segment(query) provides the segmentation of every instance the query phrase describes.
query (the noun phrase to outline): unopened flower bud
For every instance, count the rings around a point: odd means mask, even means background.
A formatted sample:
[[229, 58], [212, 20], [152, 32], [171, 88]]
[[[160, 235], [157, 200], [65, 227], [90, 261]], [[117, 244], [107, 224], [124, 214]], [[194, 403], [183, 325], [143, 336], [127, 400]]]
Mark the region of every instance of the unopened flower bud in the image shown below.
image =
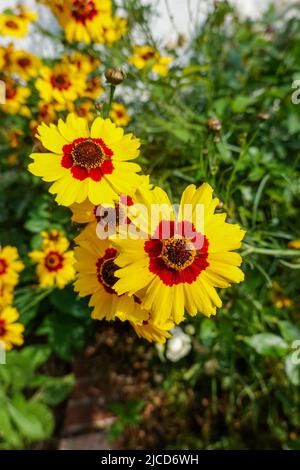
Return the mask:
[[267, 113], [265, 112], [261, 112], [258, 114], [258, 118], [262, 121], [267, 121], [270, 117], [271, 116]]
[[110, 68], [106, 70], [105, 75], [106, 78], [108, 82], [109, 83], [113, 85], [118, 85], [122, 83], [126, 78], [126, 72], [119, 68]]

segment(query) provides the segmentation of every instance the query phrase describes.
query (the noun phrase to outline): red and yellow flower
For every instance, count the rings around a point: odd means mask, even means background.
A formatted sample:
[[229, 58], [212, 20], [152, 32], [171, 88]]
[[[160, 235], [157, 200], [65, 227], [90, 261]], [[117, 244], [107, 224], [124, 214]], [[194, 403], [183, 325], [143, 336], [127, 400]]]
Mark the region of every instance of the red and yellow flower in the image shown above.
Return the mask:
[[43, 67], [40, 71], [40, 78], [37, 79], [35, 85], [39, 93], [42, 100], [47, 103], [52, 103], [56, 101], [58, 104], [67, 106], [68, 103], [74, 101], [79, 97], [83, 96], [86, 85], [86, 76], [79, 73], [74, 65], [68, 65], [64, 63], [58, 63], [53, 68]]
[[126, 108], [123, 104], [114, 102], [116, 103], [112, 103], [112, 106], [110, 111], [109, 116], [116, 125], [121, 126], [126, 126], [130, 123], [131, 118]]
[[81, 239], [78, 247], [75, 248], [76, 268], [78, 273], [75, 285], [75, 290], [82, 297], [91, 296], [89, 306], [93, 307], [92, 318], [100, 320], [104, 319], [111, 320], [118, 318], [123, 321], [128, 320], [141, 325], [144, 320], [148, 319], [148, 312], [142, 309], [137, 298], [117, 294], [114, 289], [114, 285], [117, 280], [114, 274], [118, 267], [115, 263], [115, 259], [118, 253], [108, 240], [99, 240], [93, 230], [89, 230], [86, 234], [85, 239]]
[[34, 251], [28, 254], [33, 262], [37, 263], [36, 273], [39, 279], [39, 284], [41, 288], [53, 287], [55, 286], [61, 289], [74, 279], [75, 275], [74, 262], [74, 255], [73, 251], [66, 251], [62, 246], [50, 244], [41, 251]]
[[131, 324], [135, 331], [138, 336], [145, 339], [149, 342], [155, 342], [160, 344], [164, 344], [171, 336], [170, 331], [174, 326], [174, 323], [171, 321], [167, 321], [163, 324], [158, 325], [152, 321], [149, 315], [149, 319], [145, 320], [141, 325], [131, 322]]
[[25, 105], [31, 93], [30, 89], [27, 87], [19, 85], [18, 83], [10, 79], [4, 81], [6, 86], [5, 91], [5, 96], [6, 100], [5, 104], [1, 105], [0, 104], [0, 108], [8, 114], [19, 115], [26, 117], [30, 117], [30, 109]]
[[0, 307], [0, 342], [3, 342], [6, 350], [11, 350], [14, 345], [21, 346], [24, 342], [23, 338], [24, 326], [21, 324], [16, 322], [19, 318], [19, 313], [15, 308], [7, 306], [2, 309]]
[[[157, 324], [163, 324], [169, 320], [179, 323], [184, 319], [184, 311], [193, 316], [200, 312], [207, 316], [214, 315], [217, 307], [221, 307], [222, 303], [215, 288], [227, 288], [232, 282], [239, 283], [245, 278], [239, 267], [242, 261], [241, 256], [233, 251], [239, 248], [245, 233], [239, 226], [224, 222], [227, 214], [214, 214], [219, 199], [212, 197], [213, 190], [207, 183], [197, 189], [194, 185], [188, 186], [182, 196], [178, 218], [176, 219], [170, 202], [165, 192], [159, 188], [148, 192], [144, 202], [150, 215], [154, 204], [162, 205], [158, 215], [156, 225], [152, 227], [147, 218], [140, 216], [140, 221], [134, 220], [134, 224], [140, 225], [144, 232], [148, 233], [148, 239], [132, 239], [114, 240], [114, 245], [120, 254], [115, 263], [122, 268], [114, 273], [119, 279], [114, 288], [120, 294], [136, 295], [141, 299], [143, 308], [150, 311], [152, 320]], [[204, 214], [199, 217], [197, 207], [203, 208]], [[185, 211], [185, 206], [192, 209]]]
[[147, 45], [142, 46], [135, 46], [133, 49], [133, 54], [130, 56], [129, 61], [132, 64], [139, 69], [149, 68], [152, 72], [159, 74], [157, 75], [166, 76], [168, 73], [170, 64], [174, 61], [170, 56], [162, 56], [157, 49]]
[[14, 287], [18, 282], [19, 278], [19, 274], [24, 268], [24, 264], [20, 261], [18, 252], [16, 248], [12, 246], [7, 246], [1, 247], [0, 245], [0, 288], [9, 286]]
[[37, 20], [37, 14], [29, 10], [26, 10], [22, 5], [18, 5], [17, 11], [16, 13], [12, 12], [0, 13], [0, 29], [1, 35], [14, 37], [18, 38], [22, 38], [27, 35], [30, 23]]
[[43, 249], [47, 249], [51, 248], [53, 249], [57, 249], [64, 252], [69, 248], [70, 244], [69, 240], [65, 236], [64, 232], [60, 231], [60, 233], [57, 229], [53, 229], [48, 232], [44, 231], [41, 232], [42, 240], [42, 247]]
[[51, 194], [56, 194], [56, 201], [60, 204], [68, 206], [76, 202], [81, 203], [87, 199], [95, 205], [102, 204], [113, 204], [121, 194], [133, 195], [139, 185], [140, 177], [135, 173], [141, 170], [138, 165], [127, 161], [134, 159], [138, 156], [140, 143], [132, 134], [125, 134], [121, 128], [117, 128], [109, 119], [95, 118], [90, 130], [87, 120], [79, 117], [74, 114], [70, 114], [65, 122], [60, 120], [57, 126], [53, 125], [48, 126], [44, 124], [38, 127], [38, 138], [49, 153], [35, 153], [30, 156], [35, 161], [29, 165], [29, 169], [34, 175], [42, 177], [43, 181], [54, 182], [49, 190]]
[[10, 61], [9, 70], [11, 73], [15, 73], [24, 80], [28, 80], [33, 77], [35, 77], [40, 69], [42, 63], [40, 59], [36, 56], [32, 54], [25, 51], [19, 50], [13, 50], [10, 55]]

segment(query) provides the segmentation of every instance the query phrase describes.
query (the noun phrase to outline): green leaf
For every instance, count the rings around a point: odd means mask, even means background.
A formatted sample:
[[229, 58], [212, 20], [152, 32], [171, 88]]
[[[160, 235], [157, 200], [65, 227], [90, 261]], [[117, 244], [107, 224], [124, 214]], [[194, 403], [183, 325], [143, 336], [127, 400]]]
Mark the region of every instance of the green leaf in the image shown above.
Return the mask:
[[235, 97], [231, 104], [232, 111], [235, 113], [242, 113], [246, 111], [249, 106], [253, 103], [253, 98], [248, 96], [245, 96], [239, 95]]
[[246, 339], [247, 344], [248, 344], [259, 354], [263, 356], [272, 357], [280, 357], [284, 356], [287, 352], [289, 348], [287, 343], [279, 336], [271, 333], [263, 333], [252, 336]]
[[41, 385], [40, 391], [35, 395], [35, 400], [45, 403], [51, 406], [55, 406], [61, 403], [68, 397], [75, 382], [74, 375], [70, 374], [63, 377], [54, 377], [40, 376], [35, 379], [34, 382], [35, 386]]
[[285, 371], [290, 381], [293, 385], [298, 386], [300, 385], [300, 364], [296, 361], [295, 360], [294, 353], [292, 353], [285, 357]]
[[300, 329], [295, 325], [288, 321], [283, 320], [278, 322], [279, 327], [282, 337], [289, 343], [291, 343], [296, 340], [300, 340]]
[[214, 342], [218, 334], [217, 329], [215, 323], [212, 319], [205, 319], [201, 321], [200, 332], [200, 338], [202, 342], [205, 347], [210, 347]]
[[27, 440], [34, 441], [38, 441], [46, 439], [50, 437], [54, 428], [54, 420], [52, 414], [46, 405], [33, 401], [26, 401], [22, 394], [18, 394], [12, 398], [12, 399], [8, 404], [8, 410], [12, 420], [18, 429], [21, 435]]

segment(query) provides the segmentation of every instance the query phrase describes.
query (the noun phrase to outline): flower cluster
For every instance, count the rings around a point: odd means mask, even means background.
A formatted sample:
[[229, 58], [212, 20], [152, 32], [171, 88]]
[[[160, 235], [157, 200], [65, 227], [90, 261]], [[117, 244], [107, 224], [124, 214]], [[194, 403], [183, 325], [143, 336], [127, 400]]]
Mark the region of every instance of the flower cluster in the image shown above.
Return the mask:
[[37, 20], [37, 15], [20, 4], [19, 4], [15, 12], [9, 9], [4, 12], [0, 14], [0, 28], [1, 34], [5, 36], [9, 36], [18, 38], [22, 38], [27, 35], [29, 26], [32, 22]]
[[[198, 188], [193, 185], [186, 187], [176, 211], [164, 190], [150, 184], [148, 176], [140, 176], [140, 166], [133, 162], [139, 155], [140, 142], [131, 134], [126, 134], [109, 119], [97, 117], [90, 126], [88, 120], [70, 113], [65, 121], [60, 120], [57, 125], [39, 125], [37, 136], [45, 151], [30, 155], [33, 161], [29, 166], [30, 172], [51, 184], [49, 192], [55, 195], [57, 203], [72, 208], [73, 222], [86, 225], [75, 240], [76, 244], [75, 253], [77, 276], [74, 289], [81, 297], [90, 296], [89, 305], [93, 308], [92, 317], [98, 319], [129, 321], [138, 335], [152, 341], [163, 343], [170, 335], [170, 329], [184, 321], [186, 315], [194, 316], [201, 313], [207, 316], [215, 315], [222, 302], [216, 290], [243, 281], [244, 275], [240, 268], [242, 257], [235, 252], [240, 246], [245, 233], [238, 225], [226, 222], [226, 214], [215, 212], [219, 202], [213, 195], [213, 190], [207, 182]], [[48, 283], [51, 274], [45, 272], [45, 255], [39, 252], [30, 256], [40, 263], [44, 263], [38, 274], [44, 276]], [[60, 262], [57, 256], [52, 261], [58, 267]], [[159, 207], [153, 220], [153, 208]]]
[[19, 258], [18, 252], [16, 248], [11, 246], [0, 247], [0, 342], [4, 343], [6, 349], [9, 350], [15, 345], [19, 346], [23, 344], [23, 334], [24, 328], [22, 324], [15, 322], [19, 319], [19, 314], [16, 309], [12, 307], [14, 292], [14, 290], [19, 280], [19, 273], [25, 268]]
[[168, 73], [169, 67], [173, 60], [170, 56], [162, 56], [156, 48], [147, 45], [142, 46], [134, 46], [132, 54], [129, 59], [129, 62], [139, 69], [148, 69], [157, 74], [161, 76], [166, 76]]
[[43, 3], [49, 6], [63, 29], [66, 37], [69, 42], [78, 41], [82, 41], [86, 43], [101, 43], [112, 44], [121, 38], [127, 32], [127, 21], [123, 18], [114, 15], [112, 9], [112, 0], [67, 0], [63, 1], [57, 0], [39, 0]]

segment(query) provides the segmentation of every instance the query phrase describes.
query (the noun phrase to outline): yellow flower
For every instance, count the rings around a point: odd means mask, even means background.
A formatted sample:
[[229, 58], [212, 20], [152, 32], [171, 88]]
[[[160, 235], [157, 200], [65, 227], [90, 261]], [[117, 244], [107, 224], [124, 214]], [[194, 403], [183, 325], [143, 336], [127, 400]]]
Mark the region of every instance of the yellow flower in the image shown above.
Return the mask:
[[104, 93], [104, 90], [102, 86], [102, 82], [100, 77], [98, 76], [94, 76], [96, 77], [89, 78], [86, 80], [86, 84], [84, 92], [84, 97], [86, 97], [94, 100], [98, 98], [99, 98], [100, 95]]
[[154, 48], [150, 46], [147, 45], [143, 46], [135, 46], [133, 49], [133, 55], [129, 58], [129, 62], [139, 69], [148, 68], [153, 72], [163, 76], [167, 75], [169, 66], [173, 61], [171, 57], [167, 56], [163, 56]]
[[56, 108], [60, 108], [61, 106], [60, 104], [58, 107], [56, 102], [48, 103], [42, 102], [44, 101], [39, 101], [38, 106], [38, 114], [37, 118], [31, 121], [30, 124], [30, 128], [32, 132], [33, 136], [35, 136], [37, 132], [38, 126], [43, 122], [47, 124], [54, 122], [57, 118], [56, 112]]
[[60, 232], [55, 229], [53, 229], [48, 232], [44, 231], [41, 232], [42, 239], [42, 247], [44, 250], [47, 249], [57, 249], [60, 251], [66, 251], [69, 247], [70, 243], [66, 237], [65, 236], [64, 232]]
[[104, 42], [110, 45], [117, 41], [127, 32], [128, 28], [128, 24], [126, 19], [117, 16], [109, 18], [111, 19], [103, 26], [103, 32]]
[[41, 99], [45, 102], [48, 103], [55, 101], [59, 104], [65, 105], [69, 102], [72, 102], [84, 94], [86, 77], [84, 74], [78, 73], [75, 66], [62, 63], [58, 63], [52, 68], [42, 67], [40, 71], [40, 78], [37, 79], [35, 85], [40, 94]]
[[37, 153], [30, 155], [34, 162], [29, 165], [29, 171], [35, 175], [42, 177], [44, 181], [54, 182], [48, 191], [52, 194], [57, 194], [56, 201], [60, 204], [68, 206], [76, 202], [81, 203], [88, 198], [95, 206], [102, 203], [113, 204], [118, 198], [120, 193], [131, 196], [139, 185], [140, 177], [135, 173], [141, 170], [137, 164], [125, 161], [134, 159], [138, 156], [140, 143], [132, 134], [124, 135], [124, 131], [116, 126], [108, 119], [96, 118], [89, 130], [88, 121], [73, 114], [69, 114], [66, 121], [59, 120], [58, 126], [52, 125], [48, 126], [43, 124], [38, 129], [38, 137], [49, 153]]
[[84, 101], [76, 105], [76, 109], [75, 111], [78, 116], [81, 117], [85, 118], [90, 122], [94, 119], [95, 107], [93, 102], [91, 101]]
[[297, 240], [293, 240], [288, 243], [288, 247], [292, 249], [300, 249], [300, 239], [295, 239]]
[[0, 16], [0, 27], [1, 35], [5, 36], [9, 36], [19, 38], [26, 36], [28, 32], [28, 26], [30, 22], [25, 18], [20, 17], [13, 14], [5, 14], [1, 13]]
[[62, 61], [68, 64], [72, 64], [72, 65], [76, 66], [77, 71], [86, 75], [88, 75], [100, 66], [101, 64], [100, 60], [96, 58], [86, 54], [84, 54], [78, 51], [74, 51], [70, 56], [67, 56], [63, 57]]
[[86, 237], [80, 241], [79, 246], [75, 248], [76, 268], [78, 275], [75, 284], [75, 291], [79, 293], [80, 297], [91, 296], [89, 306], [93, 307], [92, 318], [100, 320], [104, 319], [113, 320], [117, 317], [123, 321], [130, 320], [141, 324], [144, 320], [148, 318], [148, 312], [142, 309], [137, 299], [124, 295], [118, 296], [114, 289], [114, 284], [117, 280], [114, 275], [115, 270], [119, 268], [113, 263], [117, 255], [116, 249], [112, 247], [109, 240], [99, 240], [92, 229], [86, 232]]
[[28, 80], [33, 77], [37, 75], [40, 69], [42, 63], [40, 59], [36, 56], [25, 51], [18, 50], [11, 52], [9, 72], [18, 74], [20, 78], [24, 80]]
[[126, 108], [123, 104], [119, 103], [113, 103], [111, 109], [109, 116], [116, 125], [121, 126], [127, 126], [131, 119], [130, 115], [128, 113]]
[[165, 192], [159, 188], [147, 192], [144, 203], [150, 214], [155, 204], [161, 205], [157, 214], [152, 214], [152, 225], [148, 224], [148, 218], [139, 213], [134, 220], [134, 206], [132, 207], [130, 216], [136, 225], [148, 234], [148, 239], [126, 239], [114, 240], [114, 245], [120, 253], [115, 262], [122, 268], [115, 273], [121, 279], [114, 285], [118, 294], [129, 293], [129, 295], [137, 295], [142, 301], [142, 307], [151, 312], [152, 320], [157, 324], [162, 325], [169, 320], [179, 323], [183, 320], [185, 310], [193, 316], [200, 312], [207, 316], [215, 315], [217, 307], [221, 307], [222, 303], [214, 287], [227, 288], [233, 282], [240, 283], [244, 278], [243, 272], [238, 268], [242, 262], [241, 256], [233, 251], [239, 248], [245, 233], [239, 226], [224, 222], [227, 214], [214, 214], [219, 199], [212, 197], [213, 189], [206, 183], [197, 189], [194, 185], [188, 186], [182, 196], [178, 218], [176, 219], [170, 202]]
[[19, 319], [19, 313], [15, 308], [11, 307], [5, 307], [2, 309], [0, 309], [0, 341], [4, 342], [6, 350], [12, 350], [13, 345], [20, 346], [22, 345], [24, 341], [23, 339], [24, 325], [15, 322]]
[[78, 41], [82, 41], [86, 43], [97, 42], [103, 42], [103, 28], [109, 25], [112, 12], [112, 4], [111, 0], [66, 0], [63, 5], [54, 5], [58, 2], [50, 2], [59, 22], [63, 29], [66, 37], [69, 42]]
[[66, 251], [60, 248], [52, 246], [49, 246], [42, 251], [34, 251], [29, 253], [29, 257], [37, 264], [36, 272], [39, 279], [39, 283], [41, 288], [56, 286], [61, 289], [74, 279], [75, 275], [74, 262], [74, 255], [73, 251]]
[[27, 106], [25, 105], [27, 100], [31, 93], [29, 88], [21, 86], [9, 79], [5, 81], [6, 89], [6, 100], [5, 104], [1, 105], [0, 106], [5, 113], [16, 115], [21, 115], [25, 117], [30, 117], [30, 112]]
[[9, 246], [0, 247], [0, 287], [1, 289], [4, 285], [14, 287], [18, 283], [19, 277], [19, 273], [24, 269], [24, 265], [19, 259], [18, 251], [15, 247]]
[[165, 343], [167, 339], [171, 337], [169, 330], [174, 327], [174, 323], [170, 321], [160, 325], [156, 324], [150, 319], [144, 321], [141, 325], [135, 324], [134, 322], [130, 322], [138, 336], [144, 338], [148, 341], [163, 344]]
[[11, 305], [13, 301], [13, 287], [3, 284], [4, 285], [0, 286], [0, 309], [4, 307], [4, 306]]

